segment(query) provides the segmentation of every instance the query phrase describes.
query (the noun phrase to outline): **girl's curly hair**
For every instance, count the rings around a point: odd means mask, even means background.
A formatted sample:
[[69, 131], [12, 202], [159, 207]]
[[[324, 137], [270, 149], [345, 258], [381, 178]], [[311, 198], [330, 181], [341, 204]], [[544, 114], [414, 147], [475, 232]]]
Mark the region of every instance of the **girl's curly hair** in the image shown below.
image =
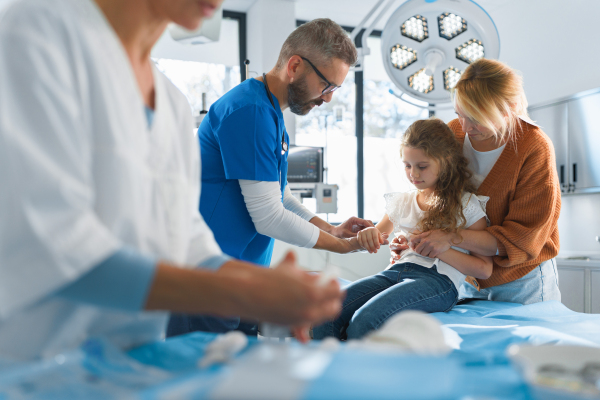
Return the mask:
[[433, 194], [428, 200], [429, 209], [425, 213], [417, 228], [423, 232], [439, 229], [448, 232], [456, 232], [465, 226], [466, 222], [463, 211], [462, 197], [465, 192], [476, 193], [476, 188], [471, 181], [472, 173], [468, 168], [468, 161], [463, 154], [461, 146], [451, 129], [442, 120], [435, 118], [424, 120], [419, 120], [410, 125], [401, 140], [400, 153], [406, 147], [423, 150], [426, 156], [435, 160], [439, 166], [438, 180]]

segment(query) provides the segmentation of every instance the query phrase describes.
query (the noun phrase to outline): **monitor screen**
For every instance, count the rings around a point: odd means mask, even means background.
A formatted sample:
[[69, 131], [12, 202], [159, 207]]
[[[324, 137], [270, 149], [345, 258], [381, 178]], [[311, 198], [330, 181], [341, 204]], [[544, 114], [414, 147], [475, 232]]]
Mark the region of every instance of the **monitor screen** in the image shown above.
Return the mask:
[[323, 147], [293, 146], [290, 146], [288, 158], [288, 182], [293, 182], [297, 183], [302, 182], [323, 182]]

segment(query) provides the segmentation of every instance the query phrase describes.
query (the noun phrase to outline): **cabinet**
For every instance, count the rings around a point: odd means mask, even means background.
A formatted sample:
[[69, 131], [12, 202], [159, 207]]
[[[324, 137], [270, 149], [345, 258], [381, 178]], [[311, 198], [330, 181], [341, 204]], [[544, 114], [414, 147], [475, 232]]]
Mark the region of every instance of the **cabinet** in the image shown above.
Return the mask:
[[559, 287], [561, 294], [561, 302], [570, 309], [577, 312], [585, 312], [585, 269], [565, 267], [564, 268], [558, 267], [559, 281]]
[[544, 131], [552, 141], [555, 148], [557, 171], [563, 193], [583, 193], [600, 192], [600, 157], [596, 157], [595, 151], [600, 148], [600, 90], [586, 92], [551, 104], [530, 108], [530, 116]]
[[600, 260], [594, 260], [588, 261], [578, 260], [562, 259], [556, 258], [559, 278], [559, 288], [561, 292], [561, 302], [570, 309], [577, 312], [594, 313], [600, 314]]

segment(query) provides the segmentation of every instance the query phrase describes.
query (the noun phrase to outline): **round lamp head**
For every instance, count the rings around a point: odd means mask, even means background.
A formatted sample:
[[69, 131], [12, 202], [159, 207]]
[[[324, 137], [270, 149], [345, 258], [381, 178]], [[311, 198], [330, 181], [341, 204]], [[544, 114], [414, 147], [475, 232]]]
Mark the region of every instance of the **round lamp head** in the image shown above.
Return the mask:
[[393, 13], [383, 30], [381, 40], [383, 62], [387, 73], [396, 86], [412, 97], [433, 104], [450, 102], [450, 92], [466, 67], [471, 63], [481, 58], [497, 59], [499, 55], [500, 43], [498, 32], [490, 16], [477, 4], [470, 0], [408, 0]]

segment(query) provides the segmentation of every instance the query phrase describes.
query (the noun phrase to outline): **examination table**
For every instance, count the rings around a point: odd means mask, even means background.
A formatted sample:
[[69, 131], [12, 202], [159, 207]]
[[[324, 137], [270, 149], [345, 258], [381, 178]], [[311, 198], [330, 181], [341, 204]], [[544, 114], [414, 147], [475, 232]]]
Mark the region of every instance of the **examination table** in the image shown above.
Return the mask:
[[[427, 399], [530, 399], [533, 391], [509, 359], [506, 350], [512, 344], [552, 344], [600, 347], [600, 315], [577, 313], [554, 301], [523, 306], [518, 304], [486, 301], [472, 301], [458, 306], [449, 312], [432, 314], [445, 327], [447, 343], [454, 349], [448, 356], [430, 357], [362, 350], [343, 345], [333, 351], [319, 351], [320, 341], [303, 346], [296, 342], [276, 343], [251, 340], [249, 346], [230, 363], [201, 369], [197, 366], [206, 346], [215, 338], [215, 334], [195, 333], [143, 346], [123, 353], [100, 339], [90, 339], [80, 349], [40, 362], [19, 364], [0, 360], [0, 400], [25, 398], [68, 399], [144, 398], [151, 399], [228, 399]], [[267, 367], [249, 364], [246, 359], [258, 349], [272, 355], [273, 359]]]

